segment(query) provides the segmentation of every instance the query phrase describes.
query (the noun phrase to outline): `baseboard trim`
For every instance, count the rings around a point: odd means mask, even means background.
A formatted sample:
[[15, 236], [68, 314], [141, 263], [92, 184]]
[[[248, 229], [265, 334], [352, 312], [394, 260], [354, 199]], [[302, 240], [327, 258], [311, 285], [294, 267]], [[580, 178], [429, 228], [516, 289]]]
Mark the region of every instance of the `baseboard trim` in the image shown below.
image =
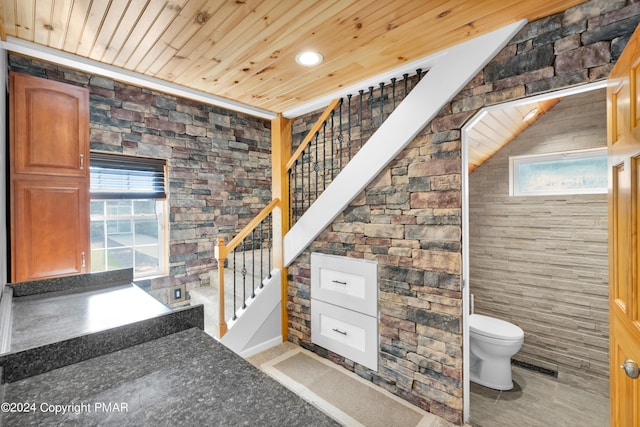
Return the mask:
[[241, 357], [246, 358], [250, 357], [262, 351], [266, 350], [282, 343], [282, 336], [278, 336], [246, 349], [241, 352], [240, 355]]

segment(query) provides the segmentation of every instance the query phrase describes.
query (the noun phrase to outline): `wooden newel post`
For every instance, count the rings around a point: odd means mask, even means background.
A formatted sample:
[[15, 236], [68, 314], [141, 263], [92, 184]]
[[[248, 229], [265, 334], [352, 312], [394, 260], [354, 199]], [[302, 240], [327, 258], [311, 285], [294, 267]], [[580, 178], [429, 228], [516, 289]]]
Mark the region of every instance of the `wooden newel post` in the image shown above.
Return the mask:
[[218, 265], [218, 322], [216, 328], [216, 334], [218, 339], [221, 339], [227, 331], [227, 325], [225, 319], [225, 311], [224, 304], [225, 300], [224, 283], [224, 265], [227, 255], [226, 245], [223, 238], [218, 238], [218, 240], [214, 250], [214, 254]]

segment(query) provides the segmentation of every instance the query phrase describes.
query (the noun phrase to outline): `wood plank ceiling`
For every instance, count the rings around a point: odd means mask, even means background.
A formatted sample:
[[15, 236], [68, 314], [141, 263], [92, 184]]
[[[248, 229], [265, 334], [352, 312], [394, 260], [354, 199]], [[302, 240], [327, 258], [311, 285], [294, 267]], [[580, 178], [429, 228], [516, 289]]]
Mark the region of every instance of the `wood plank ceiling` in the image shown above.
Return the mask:
[[551, 99], [497, 109], [490, 110], [470, 130], [468, 134], [468, 169], [470, 173], [501, 149], [505, 145], [516, 137], [539, 118], [560, 102], [561, 98]]
[[[495, 29], [524, 18], [531, 21], [562, 11], [584, 0], [218, 0], [0, 0], [0, 34], [4, 40], [9, 36], [73, 54], [277, 113], [296, 107], [309, 101]], [[324, 63], [312, 69], [295, 64], [294, 57], [304, 49], [318, 50], [324, 57]]]

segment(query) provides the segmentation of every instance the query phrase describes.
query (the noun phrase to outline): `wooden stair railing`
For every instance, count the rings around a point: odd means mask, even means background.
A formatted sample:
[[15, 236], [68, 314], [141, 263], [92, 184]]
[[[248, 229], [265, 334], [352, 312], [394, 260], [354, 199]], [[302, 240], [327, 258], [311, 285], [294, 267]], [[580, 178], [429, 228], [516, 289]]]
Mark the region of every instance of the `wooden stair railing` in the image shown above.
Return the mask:
[[[215, 333], [219, 339], [227, 332], [228, 327], [225, 317], [225, 300], [224, 271], [227, 258], [271, 213], [277, 207], [281, 207], [287, 212], [281, 212], [289, 226], [274, 227], [274, 231], [282, 231], [283, 236], [273, 236], [277, 239], [283, 238], [285, 233], [314, 201], [353, 156], [395, 108], [399, 100], [403, 99], [422, 77], [422, 70], [418, 69], [414, 75], [404, 74], [403, 80], [391, 79], [391, 84], [385, 88], [385, 83], [379, 83], [379, 88], [369, 87], [369, 91], [361, 90], [353, 97], [339, 98], [332, 100], [308, 131], [293, 154], [286, 161], [282, 161], [282, 171], [274, 171], [274, 176], [279, 176], [288, 182], [280, 183], [285, 190], [281, 197], [289, 199], [282, 202], [276, 197], [280, 195], [274, 192], [274, 199], [226, 245], [223, 238], [218, 238], [214, 253], [218, 264], [218, 321]], [[283, 321], [283, 337], [286, 332], [286, 321]], [[287, 295], [283, 289], [283, 299]], [[285, 160], [288, 156], [282, 153]]]
[[295, 163], [301, 156], [303, 151], [305, 151], [317, 133], [322, 129], [323, 125], [335, 110], [342, 98], [336, 98], [326, 108], [309, 131], [307, 135], [300, 144], [289, 160], [286, 165], [286, 170], [291, 170]]
[[[230, 253], [236, 249], [272, 212], [276, 207], [280, 207], [280, 200], [275, 198], [238, 233], [229, 243], [225, 244], [225, 239], [221, 237], [218, 238], [214, 250], [214, 256], [217, 261], [218, 283], [218, 316], [216, 328], [216, 335], [218, 339], [222, 338], [228, 330], [228, 326], [225, 314], [225, 287], [224, 282], [225, 262]], [[316, 134], [322, 129], [323, 125], [334, 112], [336, 108], [342, 100], [339, 98], [332, 101], [311, 128], [308, 134], [298, 147], [284, 167], [286, 171], [284, 175], [291, 175], [290, 171], [296, 164], [296, 160], [302, 156], [305, 149], [307, 149]]]
[[[225, 314], [225, 295], [224, 276], [225, 262], [228, 256], [250, 236], [253, 236], [254, 231], [270, 216], [274, 209], [280, 205], [280, 199], [274, 199], [258, 214], [226, 245], [223, 238], [218, 238], [214, 251], [214, 255], [217, 261], [218, 267], [218, 322], [216, 328], [216, 335], [219, 340], [228, 331]], [[272, 226], [269, 222], [268, 227]]]

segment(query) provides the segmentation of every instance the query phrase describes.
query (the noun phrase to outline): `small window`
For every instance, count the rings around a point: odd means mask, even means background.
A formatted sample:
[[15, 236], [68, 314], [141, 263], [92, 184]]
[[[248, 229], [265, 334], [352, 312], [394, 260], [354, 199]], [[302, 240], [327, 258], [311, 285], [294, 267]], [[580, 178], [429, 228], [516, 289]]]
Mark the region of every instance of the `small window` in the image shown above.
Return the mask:
[[607, 193], [608, 186], [607, 167], [607, 148], [527, 156], [516, 156], [510, 157], [510, 196], [551, 195], [592, 194]]
[[166, 162], [162, 160], [150, 159], [98, 153], [92, 153], [90, 163], [90, 190], [91, 200], [90, 213], [91, 271], [96, 272], [127, 268], [134, 268], [134, 278], [140, 278], [165, 274], [167, 265], [166, 254], [166, 205], [165, 176]]

